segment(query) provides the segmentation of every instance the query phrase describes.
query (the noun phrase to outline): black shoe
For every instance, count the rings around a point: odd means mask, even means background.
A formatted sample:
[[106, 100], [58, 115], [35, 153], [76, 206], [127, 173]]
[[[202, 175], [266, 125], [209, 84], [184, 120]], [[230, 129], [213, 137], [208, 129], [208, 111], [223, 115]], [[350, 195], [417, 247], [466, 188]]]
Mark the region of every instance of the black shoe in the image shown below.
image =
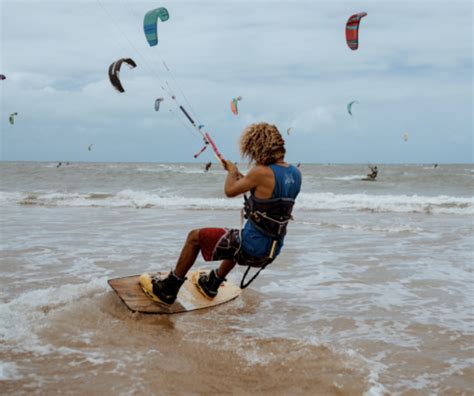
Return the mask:
[[225, 281], [225, 278], [220, 278], [217, 274], [217, 270], [210, 270], [209, 274], [203, 273], [200, 275], [197, 284], [198, 289], [206, 296], [211, 299], [212, 299], [216, 296], [218, 292], [218, 288], [220, 287], [221, 283]]
[[153, 292], [160, 300], [167, 304], [171, 304], [175, 301], [180, 288], [183, 284], [187, 278], [182, 279], [177, 277], [173, 270], [166, 279], [161, 279], [156, 277], [152, 278]]

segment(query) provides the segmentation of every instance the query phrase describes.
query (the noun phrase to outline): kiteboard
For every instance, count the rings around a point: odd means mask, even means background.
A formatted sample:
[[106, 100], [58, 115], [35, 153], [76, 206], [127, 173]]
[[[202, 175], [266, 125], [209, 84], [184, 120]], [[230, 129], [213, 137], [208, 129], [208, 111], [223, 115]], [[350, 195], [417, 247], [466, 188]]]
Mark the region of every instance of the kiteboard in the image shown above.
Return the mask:
[[[170, 305], [161, 304], [154, 301], [146, 295], [140, 286], [139, 281], [140, 275], [135, 275], [121, 278], [109, 279], [108, 283], [125, 305], [133, 312], [138, 312], [148, 314], [170, 314], [186, 312], [201, 309], [213, 307], [230, 301], [238, 297], [242, 290], [236, 285], [230, 281], [223, 282], [220, 287], [217, 296], [213, 299], [209, 299], [200, 292], [196, 286], [196, 283], [201, 273], [207, 273], [210, 271], [201, 269], [200, 270], [190, 271], [187, 275], [187, 279], [179, 291], [176, 301]], [[168, 273], [161, 272], [151, 274], [152, 276], [157, 275], [165, 277]]]

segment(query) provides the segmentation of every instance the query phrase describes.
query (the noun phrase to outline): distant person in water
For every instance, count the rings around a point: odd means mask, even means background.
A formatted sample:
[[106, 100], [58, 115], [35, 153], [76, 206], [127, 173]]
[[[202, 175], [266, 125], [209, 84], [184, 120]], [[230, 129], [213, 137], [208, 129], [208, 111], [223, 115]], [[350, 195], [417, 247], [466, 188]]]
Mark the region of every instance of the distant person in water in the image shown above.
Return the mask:
[[205, 166], [205, 172], [209, 172], [208, 171], [211, 167], [212, 166], [212, 162], [208, 162]]
[[58, 162], [57, 167], [58, 168], [63, 164], [60, 162]]
[[434, 163], [434, 168], [437, 168], [438, 166], [437, 162], [435, 165]]
[[207, 273], [201, 274], [196, 284], [197, 289], [210, 300], [217, 295], [221, 284], [237, 263], [241, 265], [262, 268], [271, 263], [280, 253], [295, 201], [301, 187], [301, 173], [296, 167], [285, 162], [285, 141], [276, 126], [265, 123], [258, 123], [248, 126], [243, 132], [240, 139], [240, 150], [242, 157], [250, 159], [252, 165], [246, 175], [241, 174], [234, 162], [223, 160], [223, 165], [227, 173], [223, 191], [227, 197], [235, 197], [242, 194], [249, 193], [244, 202], [244, 210], [247, 221], [242, 229], [215, 227], [190, 230], [174, 270], [166, 277], [155, 276], [145, 273], [140, 276], [140, 284], [145, 293], [157, 303], [171, 304], [176, 300], [179, 289], [185, 281], [187, 273], [193, 265], [200, 252], [205, 261], [221, 261], [220, 266]]
[[375, 180], [377, 176], [378, 173], [377, 166], [369, 166], [371, 173], [367, 174], [367, 177], [372, 180]]
[[298, 163], [297, 166], [297, 168], [300, 168], [301, 167], [301, 163]]

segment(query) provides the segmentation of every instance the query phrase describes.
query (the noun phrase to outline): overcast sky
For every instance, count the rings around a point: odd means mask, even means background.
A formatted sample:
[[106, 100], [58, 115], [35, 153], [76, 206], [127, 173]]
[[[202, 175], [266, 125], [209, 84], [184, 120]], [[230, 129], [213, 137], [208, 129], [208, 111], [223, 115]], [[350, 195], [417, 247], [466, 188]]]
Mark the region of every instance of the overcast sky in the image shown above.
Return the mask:
[[[203, 144], [162, 87], [168, 83], [178, 100], [211, 134], [225, 157], [238, 161], [238, 137], [245, 126], [253, 122], [265, 121], [276, 124], [285, 137], [289, 161], [323, 163], [331, 162], [416, 163], [467, 163], [473, 161], [473, 6], [471, 1], [286, 1], [193, 1], [81, 0], [43, 1], [1, 0], [0, 73], [8, 78], [0, 82], [1, 160], [181, 162], [194, 162], [193, 155]], [[148, 47], [142, 28], [144, 14], [155, 7], [166, 7], [170, 15], [168, 22], [158, 22], [159, 45]], [[122, 57], [132, 57], [138, 65], [133, 71], [125, 67], [120, 74], [126, 93], [118, 93], [110, 84], [107, 74], [109, 64]], [[362, 11], [369, 15], [361, 20], [358, 51], [349, 50], [345, 41], [345, 24], [350, 15]], [[231, 114], [229, 101], [237, 95], [242, 96], [238, 117]], [[153, 110], [156, 97], [165, 97], [159, 112]], [[345, 108], [351, 100], [357, 100], [351, 117]], [[14, 126], [10, 125], [8, 118], [11, 112], [19, 112]], [[212, 154], [205, 152], [197, 161], [213, 160]], [[166, 62], [173, 74], [167, 72], [161, 61]], [[402, 139], [405, 132], [410, 135], [407, 143]], [[290, 137], [285, 131], [293, 126]]]

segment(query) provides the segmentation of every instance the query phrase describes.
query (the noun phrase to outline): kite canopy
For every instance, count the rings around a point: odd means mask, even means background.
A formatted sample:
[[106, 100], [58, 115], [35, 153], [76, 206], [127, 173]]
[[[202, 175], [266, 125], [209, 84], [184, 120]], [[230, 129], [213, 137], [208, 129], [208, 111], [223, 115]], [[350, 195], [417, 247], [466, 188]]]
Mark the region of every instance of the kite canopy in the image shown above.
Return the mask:
[[353, 100], [355, 101], [351, 101], [347, 106], [347, 110], [348, 112], [352, 117], [352, 107], [354, 103], [358, 103], [360, 102]]
[[169, 14], [166, 8], [161, 7], [147, 12], [144, 17], [144, 32], [147, 40], [150, 46], [156, 46], [158, 43], [158, 29], [157, 24], [159, 18], [163, 23], [169, 19]]
[[198, 126], [198, 129], [201, 130], [205, 125], [202, 124]]
[[111, 84], [121, 93], [125, 92], [123, 87], [119, 78], [120, 74], [120, 70], [123, 63], [125, 63], [132, 69], [137, 66], [135, 62], [130, 58], [122, 58], [110, 64], [108, 73]]
[[361, 18], [366, 17], [368, 13], [362, 12], [357, 14], [352, 15], [348, 20], [346, 24], [346, 31], [345, 29], [346, 36], [346, 40], [347, 44], [351, 50], [358, 50], [358, 36], [359, 26]]
[[159, 99], [158, 97], [155, 101], [155, 111], [159, 111], [160, 105], [160, 103], [165, 99], [161, 97]]
[[294, 127], [289, 127], [287, 130], [287, 134], [290, 135], [290, 133], [293, 128]]
[[2, 74], [0, 74], [0, 80], [5, 80], [6, 78], [6, 76]]
[[235, 97], [237, 98], [233, 98], [231, 102], [230, 101], [231, 110], [234, 115], [238, 115], [238, 101], [242, 100], [242, 97], [240, 96]]
[[11, 125], [13, 125], [15, 121], [15, 116], [16, 116], [19, 114], [16, 112], [12, 113], [11, 113], [9, 117], [9, 121]]
[[93, 144], [90, 144], [88, 147], [88, 151], [91, 151]]
[[406, 131], [403, 135], [403, 138], [406, 143], [408, 140], [409, 135]]

